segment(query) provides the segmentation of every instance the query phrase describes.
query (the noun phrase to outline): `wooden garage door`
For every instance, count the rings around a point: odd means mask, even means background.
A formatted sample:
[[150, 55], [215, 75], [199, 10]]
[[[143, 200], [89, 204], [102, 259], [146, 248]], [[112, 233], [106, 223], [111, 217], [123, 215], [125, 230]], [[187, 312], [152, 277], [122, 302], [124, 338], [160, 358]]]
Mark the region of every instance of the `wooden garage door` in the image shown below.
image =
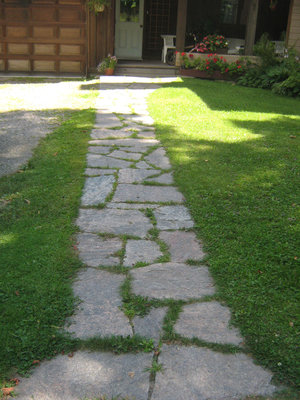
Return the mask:
[[86, 65], [86, 21], [85, 0], [0, 0], [0, 71], [9, 72], [33, 72], [72, 73], [85, 73]]

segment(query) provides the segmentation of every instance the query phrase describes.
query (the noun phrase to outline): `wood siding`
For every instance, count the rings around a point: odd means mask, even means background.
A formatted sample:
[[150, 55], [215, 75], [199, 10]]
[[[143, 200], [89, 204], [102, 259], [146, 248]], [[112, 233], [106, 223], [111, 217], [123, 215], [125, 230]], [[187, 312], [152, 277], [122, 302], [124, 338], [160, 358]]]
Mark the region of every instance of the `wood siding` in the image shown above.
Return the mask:
[[0, 71], [9, 72], [38, 72], [86, 74], [86, 53], [87, 49], [86, 20], [86, 4], [84, 0], [32, 0], [28, 3], [24, 0], [3, 0], [0, 4]]
[[293, 46], [297, 51], [300, 55], [300, 0], [292, 0], [290, 10], [289, 20], [288, 24], [287, 35], [287, 43], [288, 47], [289, 47]]
[[89, 13], [88, 20], [88, 30], [89, 34], [88, 41], [89, 42], [88, 49], [88, 67], [89, 71], [94, 72], [98, 63], [105, 57], [109, 54], [114, 55], [115, 22], [115, 2], [116, 1], [112, 0], [112, 4], [110, 7], [106, 7], [104, 11], [96, 15], [92, 12]]

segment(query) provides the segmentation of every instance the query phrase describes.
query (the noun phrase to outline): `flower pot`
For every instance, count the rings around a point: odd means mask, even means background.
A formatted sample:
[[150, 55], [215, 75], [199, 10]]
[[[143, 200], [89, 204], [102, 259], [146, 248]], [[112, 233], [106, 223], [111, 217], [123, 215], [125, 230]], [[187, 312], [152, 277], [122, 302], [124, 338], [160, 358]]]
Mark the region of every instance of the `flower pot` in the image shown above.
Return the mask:
[[105, 75], [110, 76], [114, 74], [114, 69], [112, 68], [106, 68], [105, 71]]
[[94, 4], [94, 12], [96, 13], [103, 12], [105, 8], [105, 5], [103, 4], [100, 5]]

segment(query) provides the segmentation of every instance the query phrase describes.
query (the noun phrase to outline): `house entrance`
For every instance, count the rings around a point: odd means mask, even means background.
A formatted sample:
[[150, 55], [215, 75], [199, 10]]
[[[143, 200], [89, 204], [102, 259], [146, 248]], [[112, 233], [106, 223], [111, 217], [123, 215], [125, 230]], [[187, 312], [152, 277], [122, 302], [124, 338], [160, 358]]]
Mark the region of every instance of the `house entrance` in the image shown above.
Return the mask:
[[143, 36], [144, 5], [144, 0], [116, 0], [116, 15], [115, 38], [115, 54], [119, 59], [142, 60]]

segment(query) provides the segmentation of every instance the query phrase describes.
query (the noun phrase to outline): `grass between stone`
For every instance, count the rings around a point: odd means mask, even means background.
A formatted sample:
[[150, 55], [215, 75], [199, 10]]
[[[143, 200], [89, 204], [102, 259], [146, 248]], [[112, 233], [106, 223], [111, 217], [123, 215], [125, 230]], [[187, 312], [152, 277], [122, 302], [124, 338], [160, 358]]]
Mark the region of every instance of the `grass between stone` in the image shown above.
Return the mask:
[[[0, 248], [1, 282], [0, 296], [1, 322], [3, 327], [0, 331], [0, 380], [13, 376], [17, 372], [26, 372], [30, 366], [45, 358], [49, 358], [62, 351], [71, 351], [77, 343], [61, 333], [65, 318], [72, 313], [74, 304], [71, 286], [75, 271], [81, 266], [75, 251], [74, 235], [78, 229], [73, 225], [78, 212], [84, 179], [83, 175], [90, 130], [94, 123], [95, 111], [92, 107], [98, 91], [90, 91], [86, 93], [76, 93], [87, 109], [81, 111], [58, 109], [56, 113], [63, 113], [68, 119], [59, 127], [40, 142], [28, 164], [17, 173], [0, 179]], [[29, 94], [31, 88], [29, 83], [27, 89]], [[22, 105], [26, 101], [22, 97]]]
[[220, 297], [230, 306], [233, 316], [233, 321], [240, 329], [249, 350], [261, 364], [271, 369], [279, 382], [295, 386], [299, 385], [299, 359], [297, 351], [297, 320], [297, 304], [299, 300], [297, 264], [299, 269], [299, 225], [297, 221], [298, 202], [300, 197], [299, 188], [299, 143], [300, 105], [299, 101], [287, 98], [281, 98], [262, 90], [237, 87], [229, 83], [224, 83], [188, 79], [165, 86], [149, 96], [150, 113], [155, 120], [157, 137], [165, 147], [175, 170], [174, 177], [177, 185], [184, 195], [195, 222], [198, 237], [204, 241], [204, 250], [209, 254], [206, 261], [217, 283]]

